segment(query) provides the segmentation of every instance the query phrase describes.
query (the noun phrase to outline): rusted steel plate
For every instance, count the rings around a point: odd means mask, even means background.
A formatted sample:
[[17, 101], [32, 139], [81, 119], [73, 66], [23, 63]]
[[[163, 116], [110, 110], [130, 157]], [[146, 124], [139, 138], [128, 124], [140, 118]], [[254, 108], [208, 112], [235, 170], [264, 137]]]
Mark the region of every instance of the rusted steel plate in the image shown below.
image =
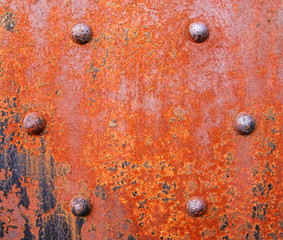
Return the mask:
[[[279, 13], [280, 1], [213, 0], [209, 1], [159, 0], [146, 1], [62, 0], [53, 1], [35, 0], [23, 1], [1, 0], [0, 51], [1, 135], [0, 170], [0, 236], [4, 239], [158, 239], [162, 240], [185, 239], [282, 239], [281, 162], [280, 156], [282, 119], [279, 70], [279, 59], [281, 51], [279, 29]], [[235, 117], [241, 112], [251, 114], [239, 120]], [[84, 23], [90, 26], [72, 29], [77, 23]], [[32, 118], [24, 119], [27, 115], [36, 113]]]

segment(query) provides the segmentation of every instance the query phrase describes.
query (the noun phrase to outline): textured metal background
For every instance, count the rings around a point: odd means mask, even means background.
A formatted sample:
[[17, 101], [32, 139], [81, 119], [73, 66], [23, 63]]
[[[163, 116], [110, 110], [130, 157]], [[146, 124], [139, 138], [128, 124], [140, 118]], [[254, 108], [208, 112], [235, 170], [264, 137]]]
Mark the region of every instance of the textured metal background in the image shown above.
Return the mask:
[[[0, 108], [1, 112], [0, 145], [0, 238], [32, 240], [37, 239], [128, 239], [192, 240], [203, 239], [283, 239], [282, 203], [280, 199], [282, 190], [280, 147], [282, 148], [282, 91], [279, 79], [280, 35], [279, 29], [280, 1], [214, 0], [153, 0], [149, 1], [119, 0], [53, 0], [0, 0], [1, 17], [0, 36]], [[24, 131], [22, 123], [24, 116], [30, 111], [42, 113], [46, 120], [47, 128], [45, 134], [36, 137], [29, 135]], [[255, 117], [257, 124], [255, 131], [251, 135], [243, 136], [235, 134], [233, 123], [234, 116], [241, 111], [248, 112]], [[191, 42], [185, 35], [185, 29], [190, 22], [196, 20], [204, 21], [210, 29], [210, 37], [206, 42], [198, 44]], [[70, 32], [73, 25], [82, 21], [92, 27], [94, 39], [86, 45], [79, 45], [71, 41]], [[79, 194], [89, 199], [93, 207], [89, 217], [76, 218], [69, 209], [69, 201]], [[185, 204], [189, 198], [196, 195], [207, 200], [208, 210], [202, 217], [194, 218], [186, 213]]]

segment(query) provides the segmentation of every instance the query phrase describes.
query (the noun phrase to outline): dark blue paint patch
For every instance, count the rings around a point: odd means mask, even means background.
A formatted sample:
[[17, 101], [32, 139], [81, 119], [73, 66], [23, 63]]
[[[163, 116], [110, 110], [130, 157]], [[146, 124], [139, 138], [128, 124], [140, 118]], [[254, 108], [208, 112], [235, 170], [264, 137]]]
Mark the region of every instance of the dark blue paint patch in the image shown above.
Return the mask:
[[106, 200], [107, 196], [106, 194], [105, 185], [100, 186], [99, 183], [95, 188], [95, 196], [97, 197], [101, 197], [101, 200]]
[[[21, 182], [25, 180], [26, 166], [22, 165], [20, 159], [18, 150], [16, 145], [10, 144], [14, 137], [16, 133], [12, 132], [10, 135], [6, 135], [5, 131], [6, 131], [8, 127], [8, 123], [13, 123], [19, 119], [19, 114], [15, 114], [13, 110], [9, 111], [3, 107], [5, 109], [1, 111], [2, 117], [0, 123], [0, 171], [5, 173], [5, 177], [0, 180], [0, 190], [6, 198], [12, 193], [12, 189], [16, 189], [15, 192], [20, 198], [18, 205], [18, 207], [22, 206], [27, 209], [29, 208], [30, 202], [26, 187], [23, 187]], [[5, 237], [5, 234], [8, 234], [11, 229], [17, 228], [17, 226], [13, 226], [1, 221], [0, 226], [0, 237]], [[29, 236], [23, 239], [29, 239], [33, 240], [32, 235], [29, 234], [29, 228], [28, 223], [26, 223], [24, 231], [25, 236]], [[13, 98], [13, 102], [8, 99], [6, 101], [12, 109], [16, 108], [16, 98]], [[6, 211], [12, 214], [15, 209], [6, 209]]]
[[136, 238], [131, 234], [129, 235], [128, 236], [127, 240], [136, 240]]
[[8, 31], [13, 32], [16, 26], [16, 22], [15, 20], [14, 13], [12, 12], [6, 12], [5, 14], [1, 16], [1, 23], [3, 28]]
[[[0, 191], [4, 192], [3, 193], [3, 196], [6, 197], [11, 193], [13, 187], [16, 186], [16, 187], [18, 191], [16, 192], [20, 195], [20, 199], [19, 206], [21, 205], [27, 209], [29, 208], [30, 201], [29, 198], [26, 188], [21, 186], [22, 175], [24, 171], [23, 172], [23, 167], [20, 163], [19, 158], [19, 154], [16, 146], [14, 145], [9, 145], [8, 149], [6, 150], [3, 149], [4, 144], [9, 144], [4, 140], [2, 138], [2, 143], [0, 143], [0, 171], [4, 170], [5, 172], [5, 179], [0, 180]], [[5, 134], [1, 131], [5, 130], [2, 127], [0, 130], [0, 135], [4, 138], [5, 138]]]
[[0, 220], [0, 236], [1, 238], [4, 237], [4, 230], [5, 228], [4, 227], [5, 223]]
[[119, 239], [120, 239], [125, 235], [123, 233], [119, 232], [118, 235]]
[[[20, 156], [16, 145], [10, 144], [11, 141], [17, 136], [21, 135], [20, 132], [14, 132], [9, 135], [6, 135], [8, 124], [16, 122], [16, 123], [20, 123], [20, 116], [16, 108], [16, 99], [14, 98], [12, 102], [9, 98], [5, 100], [6, 104], [12, 110], [9, 110], [2, 106], [2, 118], [0, 122], [0, 171], [5, 173], [4, 178], [0, 180], [0, 190], [5, 198], [14, 190], [20, 198], [18, 205], [28, 209], [30, 204], [27, 188], [22, 186], [22, 182], [28, 183], [27, 178], [27, 171], [30, 161], [29, 151], [21, 147], [21, 154]], [[42, 147], [40, 152], [40, 156], [37, 161], [39, 173], [34, 174], [39, 177], [38, 193], [37, 197], [39, 201], [38, 208], [35, 213], [37, 217], [36, 225], [39, 229], [38, 238], [42, 240], [62, 239], [63, 240], [72, 239], [72, 235], [71, 228], [64, 213], [57, 210], [53, 211], [51, 215], [47, 214], [56, 207], [55, 189], [54, 185], [55, 173], [54, 159], [51, 157], [46, 157], [46, 149], [43, 137], [41, 140]], [[33, 240], [37, 238], [31, 232], [32, 227], [27, 216], [23, 215], [22, 216], [25, 220], [25, 224], [23, 230], [24, 237], [20, 240]], [[0, 220], [0, 237], [3, 237], [18, 226], [13, 226]], [[13, 213], [15, 209], [6, 209], [7, 212]], [[0, 208], [0, 213], [4, 210]], [[22, 144], [19, 140], [18, 145]]]
[[84, 218], [77, 218], [76, 223], [76, 240], [82, 240], [82, 238], [81, 233], [84, 222]]
[[72, 239], [72, 235], [71, 228], [69, 222], [68, 222], [64, 212], [60, 210], [56, 210], [54, 214], [50, 214], [50, 215], [44, 218], [41, 216], [39, 220], [38, 218], [38, 223], [37, 227], [40, 227], [38, 238], [40, 240], [51, 240], [55, 239], [66, 240], [70, 240]]
[[260, 232], [260, 225], [256, 225], [255, 227], [254, 236], [255, 240], [262, 240], [263, 239]]
[[224, 216], [219, 217], [220, 225], [220, 231], [224, 231], [228, 226], [229, 224], [229, 220], [226, 214], [222, 215]]
[[31, 226], [29, 224], [29, 219], [27, 217], [23, 216], [26, 222], [25, 224], [24, 233], [24, 238], [20, 239], [23, 240], [34, 240], [35, 238], [35, 237], [31, 232]]
[[257, 219], [265, 221], [266, 219], [266, 211], [268, 207], [268, 204], [264, 204], [258, 203], [260, 204], [256, 204], [256, 206], [253, 206], [252, 218], [254, 219], [257, 218]]
[[46, 173], [47, 171], [46, 166], [46, 162], [47, 160], [45, 156], [46, 150], [45, 144], [43, 140], [41, 140], [42, 146], [42, 152], [41, 156], [39, 160], [39, 167], [40, 177], [41, 175], [39, 182], [39, 195], [38, 197], [40, 201], [40, 207], [43, 213], [46, 213], [55, 208], [56, 203], [56, 199], [54, 193], [55, 190], [54, 185], [55, 173], [54, 164], [54, 160], [52, 156], [50, 159], [50, 163], [49, 161], [51, 173], [48, 177]]
[[98, 72], [100, 72], [100, 70], [96, 68], [95, 68], [93, 76], [93, 83], [95, 80]]
[[169, 190], [170, 192], [171, 186], [165, 182], [162, 184], [162, 192], [166, 194], [168, 194]]

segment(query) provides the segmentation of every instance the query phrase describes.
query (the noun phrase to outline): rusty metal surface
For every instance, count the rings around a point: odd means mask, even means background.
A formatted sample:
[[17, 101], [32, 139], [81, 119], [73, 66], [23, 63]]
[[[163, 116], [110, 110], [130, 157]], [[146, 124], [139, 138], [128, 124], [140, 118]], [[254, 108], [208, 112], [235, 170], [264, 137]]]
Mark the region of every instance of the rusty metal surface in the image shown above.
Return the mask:
[[[209, 1], [159, 0], [144, 1], [64, 0], [51, 1], [43, 0], [1, 0], [0, 53], [1, 150], [0, 155], [0, 237], [4, 239], [114, 239], [143, 240], [152, 239], [169, 240], [186, 239], [283, 239], [282, 203], [280, 199], [282, 192], [280, 146], [282, 151], [282, 119], [279, 71], [280, 44], [279, 17], [280, 1], [213, 0]], [[24, 117], [31, 112], [42, 114], [46, 122], [46, 127], [42, 135], [34, 136], [27, 133], [23, 124]], [[251, 114], [256, 122], [256, 129], [248, 135], [241, 135], [235, 132], [235, 118], [240, 111]], [[82, 46], [71, 40], [71, 28], [78, 23], [85, 23], [92, 29], [93, 39]], [[202, 43], [191, 42], [186, 30], [192, 22], [202, 22], [209, 28], [209, 37]], [[75, 217], [70, 206], [71, 199], [79, 195], [90, 201], [91, 210], [87, 217]], [[199, 196], [207, 203], [207, 210], [203, 215], [196, 217], [188, 215], [186, 204], [193, 196]]]

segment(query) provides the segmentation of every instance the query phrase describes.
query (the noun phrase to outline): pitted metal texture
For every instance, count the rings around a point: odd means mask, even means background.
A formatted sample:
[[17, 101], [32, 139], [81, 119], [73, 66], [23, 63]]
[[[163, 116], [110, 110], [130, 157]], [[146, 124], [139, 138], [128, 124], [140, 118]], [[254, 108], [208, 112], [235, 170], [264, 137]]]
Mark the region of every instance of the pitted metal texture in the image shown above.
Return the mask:
[[[109, 240], [211, 240], [249, 240], [282, 239], [281, 161], [282, 143], [282, 101], [280, 81], [280, 1], [212, 0], [187, 1], [179, 0], [112, 0], [59, 0], [55, 1], [39, 0], [1, 0], [0, 5], [0, 185], [0, 239], [37, 240], [55, 239], [70, 240], [90, 239]], [[187, 213], [187, 202], [195, 196], [200, 196], [205, 202], [207, 210], [200, 204], [194, 211], [204, 214], [196, 217]], [[75, 196], [81, 196], [89, 202], [82, 201], [74, 211], [80, 213], [92, 206], [88, 215], [76, 216], [70, 204]], [[189, 38], [188, 25], [204, 23], [192, 33], [196, 40]], [[24, 119], [30, 112], [43, 116], [33, 118], [28, 128]], [[88, 25], [73, 32], [72, 28], [81, 22]], [[235, 122], [240, 113], [247, 113], [251, 116]]]

